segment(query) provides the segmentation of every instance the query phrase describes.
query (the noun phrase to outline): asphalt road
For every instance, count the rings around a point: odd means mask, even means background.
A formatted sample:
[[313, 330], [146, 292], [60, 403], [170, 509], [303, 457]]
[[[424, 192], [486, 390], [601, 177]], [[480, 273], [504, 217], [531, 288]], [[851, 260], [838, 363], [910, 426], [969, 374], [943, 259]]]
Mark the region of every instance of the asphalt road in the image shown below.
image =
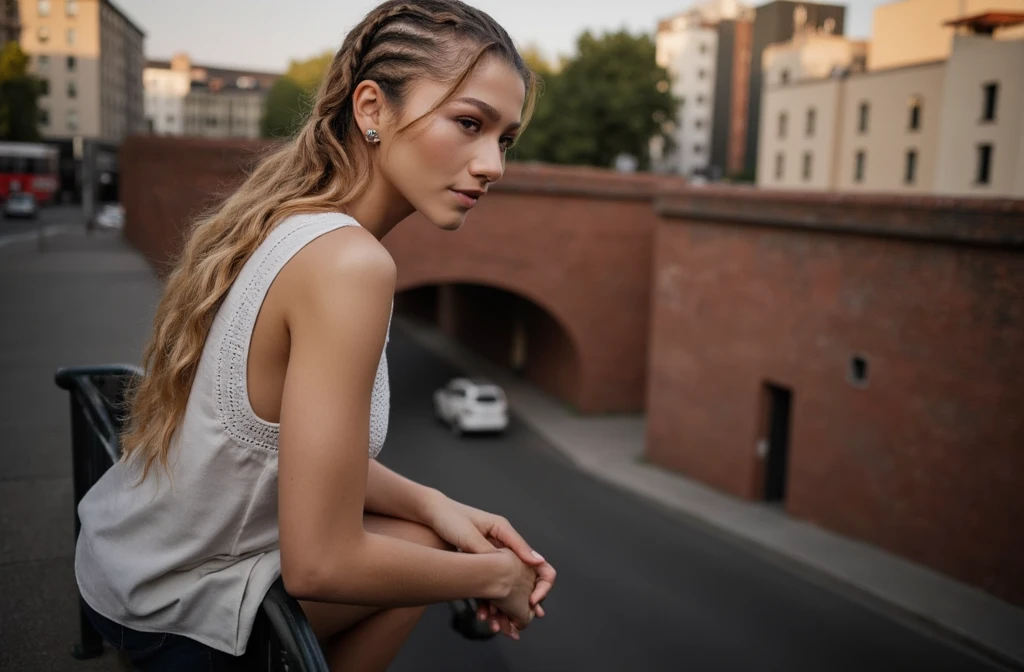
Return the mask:
[[522, 535], [559, 570], [558, 584], [546, 604], [548, 616], [528, 629], [520, 642], [498, 639], [480, 643], [461, 640], [447, 625], [448, 612], [440, 606], [430, 610], [393, 666], [394, 672], [419, 670], [541, 672], [773, 670], [796, 671], [997, 670], [965, 650], [897, 621], [692, 526], [685, 519], [578, 472], [527, 426], [517, 421], [500, 437], [456, 438], [432, 417], [430, 392], [457, 373], [393, 329], [389, 355], [392, 390], [391, 429], [380, 460], [405, 475], [438, 488], [456, 499], [507, 516]]
[[51, 229], [57, 227], [81, 226], [83, 221], [81, 207], [73, 205], [54, 205], [41, 208], [39, 216], [33, 219], [27, 218], [12, 218], [0, 216], [0, 246], [10, 240], [20, 238], [23, 234], [36, 232], [40, 228]]

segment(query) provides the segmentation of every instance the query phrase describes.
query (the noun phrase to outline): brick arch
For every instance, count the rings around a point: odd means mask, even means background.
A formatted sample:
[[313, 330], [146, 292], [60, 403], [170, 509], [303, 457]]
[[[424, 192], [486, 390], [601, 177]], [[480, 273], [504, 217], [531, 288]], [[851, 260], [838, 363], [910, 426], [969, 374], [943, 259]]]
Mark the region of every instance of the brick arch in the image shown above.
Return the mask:
[[400, 276], [394, 293], [399, 293], [427, 287], [449, 285], [472, 285], [491, 288], [520, 297], [533, 304], [547, 313], [566, 335], [573, 346], [575, 354], [579, 357], [579, 335], [574, 333], [574, 326], [564, 307], [524, 283], [518, 283], [502, 277], [487, 277], [483, 275], [467, 274], [442, 274], [429, 277], [412, 278]]
[[550, 302], [510, 283], [472, 277], [444, 275], [428, 281], [400, 282], [396, 292], [396, 314], [414, 316], [434, 323], [441, 332], [503, 367], [512, 369], [541, 389], [574, 405], [580, 398], [582, 369], [579, 343], [565, 319]]
[[443, 231], [416, 213], [390, 232], [383, 241], [397, 264], [399, 289], [431, 284], [473, 283], [513, 293], [546, 310], [570, 342], [577, 373], [569, 377], [563, 363], [552, 362], [559, 384], [554, 394], [581, 412], [640, 412], [644, 403], [650, 311], [650, 286], [655, 227], [658, 220], [651, 201], [664, 185], [654, 176], [620, 175], [600, 170], [520, 165], [510, 166], [504, 179], [474, 208], [459, 231]]

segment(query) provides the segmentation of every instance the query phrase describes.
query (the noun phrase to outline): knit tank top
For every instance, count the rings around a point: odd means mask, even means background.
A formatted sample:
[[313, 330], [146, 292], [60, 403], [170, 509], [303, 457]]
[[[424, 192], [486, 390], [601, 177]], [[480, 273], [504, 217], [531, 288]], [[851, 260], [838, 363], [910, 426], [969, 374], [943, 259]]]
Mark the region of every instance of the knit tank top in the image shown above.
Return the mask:
[[[180, 634], [236, 656], [244, 653], [258, 608], [268, 589], [280, 574], [280, 560], [277, 506], [279, 424], [261, 420], [249, 406], [246, 371], [251, 334], [266, 293], [278, 273], [300, 249], [325, 233], [358, 223], [342, 213], [296, 215], [281, 222], [244, 265], [215, 316], [203, 350], [180, 429], [174, 434], [169, 453], [171, 480], [158, 467], [136, 488], [139, 470], [122, 462], [111, 467], [81, 501], [79, 512], [82, 525], [76, 548], [75, 571], [82, 598], [101, 615], [134, 630]], [[371, 459], [380, 452], [388, 428], [389, 392], [386, 355], [382, 351], [372, 392], [369, 450]]]

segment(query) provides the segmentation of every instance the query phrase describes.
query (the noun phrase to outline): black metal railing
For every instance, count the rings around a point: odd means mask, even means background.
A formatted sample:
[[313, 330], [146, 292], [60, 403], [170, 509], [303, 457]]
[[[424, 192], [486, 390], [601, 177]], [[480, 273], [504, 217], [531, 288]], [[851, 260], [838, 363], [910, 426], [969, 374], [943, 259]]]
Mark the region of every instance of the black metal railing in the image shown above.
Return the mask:
[[[121, 456], [119, 437], [125, 417], [125, 394], [143, 373], [139, 367], [126, 364], [61, 368], [55, 374], [56, 385], [69, 392], [71, 409], [75, 539], [80, 531], [78, 505], [85, 494]], [[279, 577], [263, 599], [246, 653], [260, 672], [290, 671], [295, 672], [326, 672], [328, 668], [314, 632], [297, 601], [286, 592]], [[450, 602], [453, 628], [468, 639], [490, 639], [494, 634], [475, 617], [476, 604], [472, 599]], [[85, 615], [80, 596], [79, 641], [74, 647], [73, 654], [78, 660], [96, 657], [104, 652], [103, 640]]]

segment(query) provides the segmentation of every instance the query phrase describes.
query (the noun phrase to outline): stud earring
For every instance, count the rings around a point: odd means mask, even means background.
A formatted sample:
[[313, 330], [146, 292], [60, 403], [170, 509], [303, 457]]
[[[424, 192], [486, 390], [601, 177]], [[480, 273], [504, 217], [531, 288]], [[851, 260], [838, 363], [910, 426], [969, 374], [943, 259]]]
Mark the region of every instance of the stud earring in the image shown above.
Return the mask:
[[380, 138], [378, 133], [375, 129], [371, 129], [366, 131], [365, 135], [367, 143], [374, 144], [380, 144]]

